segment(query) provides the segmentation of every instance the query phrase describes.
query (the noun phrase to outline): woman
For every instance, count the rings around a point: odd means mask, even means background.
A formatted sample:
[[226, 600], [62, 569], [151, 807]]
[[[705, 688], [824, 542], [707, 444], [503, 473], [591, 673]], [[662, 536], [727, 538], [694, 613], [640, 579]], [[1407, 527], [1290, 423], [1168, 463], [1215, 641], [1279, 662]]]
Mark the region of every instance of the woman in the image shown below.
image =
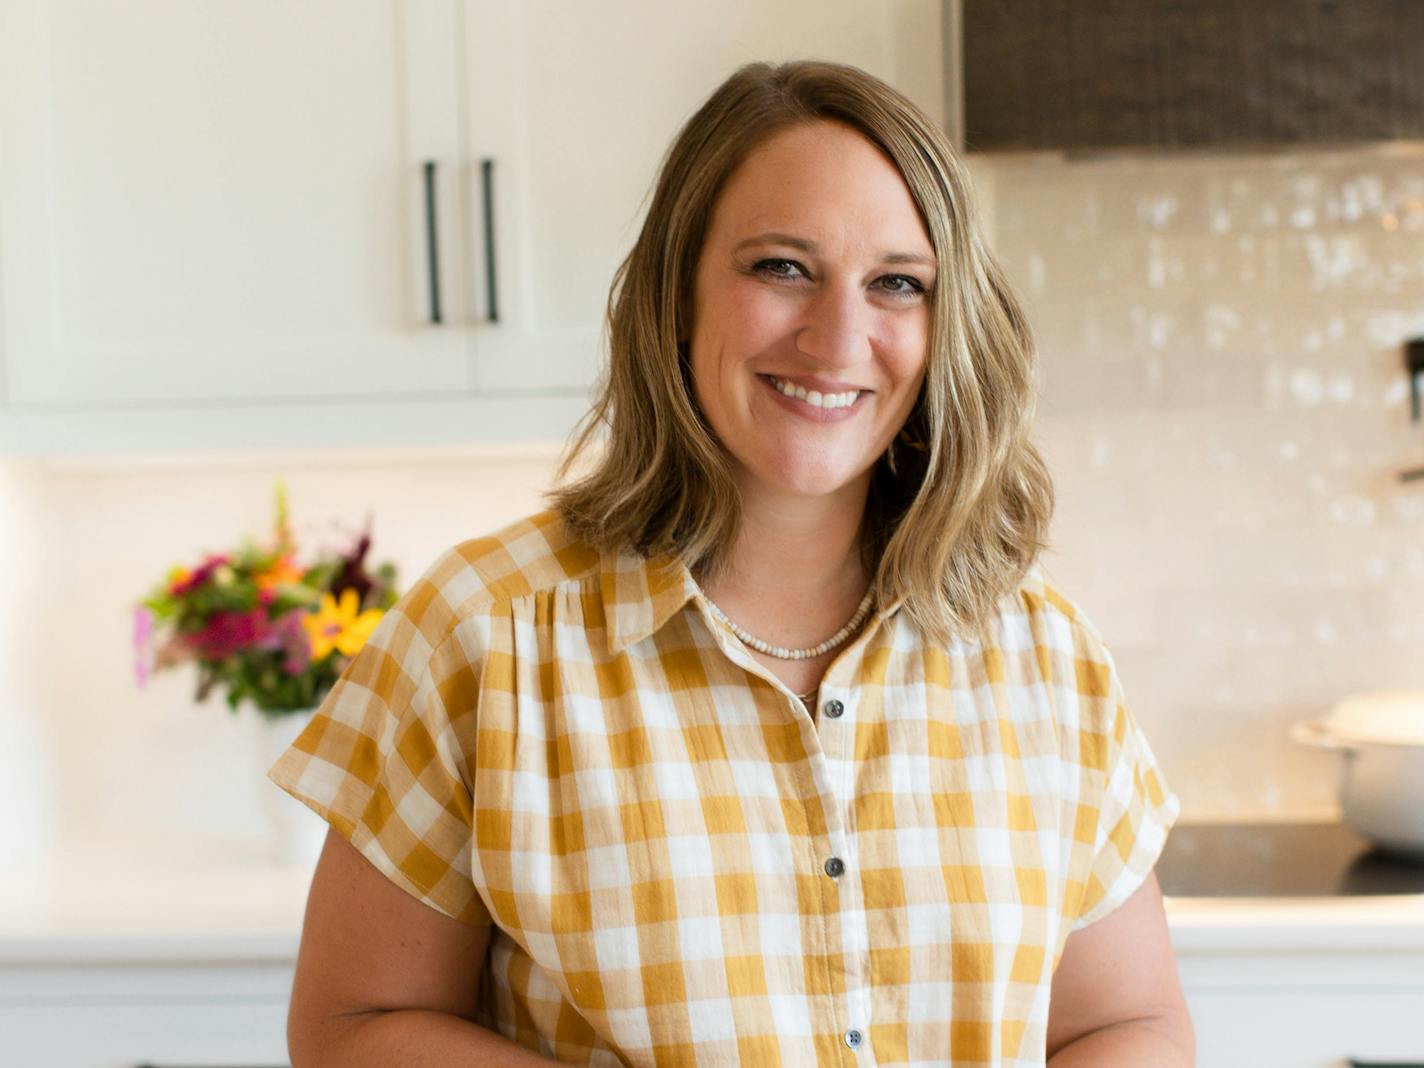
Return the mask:
[[589, 475], [553, 494], [555, 509], [445, 553], [384, 621], [271, 777], [332, 823], [309, 901], [288, 1029], [294, 1064], [723, 1064], [1190, 1065], [1193, 1041], [1151, 868], [1177, 813], [1096, 632], [1035, 568], [1051, 506], [1048, 478], [1029, 442], [1033, 364], [1024, 318], [977, 235], [961, 170], [940, 131], [895, 90], [853, 68], [804, 63], [742, 68], [686, 123], [665, 160], [641, 235], [618, 275], [610, 303], [611, 370], [570, 462], [606, 427], [609, 445]]

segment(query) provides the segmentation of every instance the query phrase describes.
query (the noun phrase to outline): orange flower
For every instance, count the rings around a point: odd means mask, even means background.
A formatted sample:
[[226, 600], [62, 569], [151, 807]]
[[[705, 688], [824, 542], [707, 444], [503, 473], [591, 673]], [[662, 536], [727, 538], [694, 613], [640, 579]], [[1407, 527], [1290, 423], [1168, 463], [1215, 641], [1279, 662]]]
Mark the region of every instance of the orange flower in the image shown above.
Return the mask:
[[266, 592], [282, 585], [301, 583], [304, 572], [294, 564], [292, 554], [286, 554], [277, 559], [269, 568], [254, 575], [254, 581], [259, 591]]

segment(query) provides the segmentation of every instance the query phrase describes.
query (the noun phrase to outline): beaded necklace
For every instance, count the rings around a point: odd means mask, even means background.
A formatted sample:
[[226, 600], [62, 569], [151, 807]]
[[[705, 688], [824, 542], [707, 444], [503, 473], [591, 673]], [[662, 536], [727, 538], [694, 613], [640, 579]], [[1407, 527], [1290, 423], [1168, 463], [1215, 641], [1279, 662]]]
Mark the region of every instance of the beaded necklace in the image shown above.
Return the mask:
[[707, 603], [715, 617], [727, 626], [738, 639], [751, 648], [778, 659], [789, 660], [812, 659], [840, 646], [864, 620], [870, 609], [873, 598], [873, 589], [867, 591], [851, 619], [838, 631], [828, 639], [812, 647], [800, 649], [793, 649], [773, 645], [755, 637], [728, 618], [724, 612], [708, 598]]

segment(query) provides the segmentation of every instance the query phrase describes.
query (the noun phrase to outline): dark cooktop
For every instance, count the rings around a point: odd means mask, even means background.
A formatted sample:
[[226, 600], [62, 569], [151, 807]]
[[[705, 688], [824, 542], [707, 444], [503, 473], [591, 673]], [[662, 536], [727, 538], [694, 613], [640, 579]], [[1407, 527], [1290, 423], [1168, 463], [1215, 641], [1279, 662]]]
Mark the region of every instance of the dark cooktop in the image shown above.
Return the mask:
[[1316, 897], [1424, 894], [1424, 858], [1381, 852], [1340, 823], [1224, 823], [1220, 824], [1179, 824], [1171, 830], [1155, 870], [1163, 895], [1179, 897]]

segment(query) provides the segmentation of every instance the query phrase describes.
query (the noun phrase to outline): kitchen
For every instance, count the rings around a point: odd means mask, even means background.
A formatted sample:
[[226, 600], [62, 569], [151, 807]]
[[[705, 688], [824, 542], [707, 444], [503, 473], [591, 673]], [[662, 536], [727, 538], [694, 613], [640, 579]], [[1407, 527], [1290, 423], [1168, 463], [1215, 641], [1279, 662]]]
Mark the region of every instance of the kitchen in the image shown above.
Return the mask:
[[[412, 578], [447, 545], [539, 508], [563, 435], [582, 411], [605, 292], [665, 140], [700, 94], [745, 59], [827, 55], [880, 74], [948, 124], [962, 107], [973, 134], [974, 5], [900, 1], [870, 15], [848, 4], [735, 5], [717, 15], [629, 2], [578, 15], [562, 4], [304, 5], [301, 14], [5, 1], [0, 36], [0, 360], [0, 570], [9, 593], [0, 621], [0, 798], [23, 818], [3, 840], [0, 1016], [22, 1036], [63, 1023], [81, 1064], [281, 1063], [280, 1021], [309, 870], [272, 860], [255, 717], [230, 715], [216, 697], [195, 707], [191, 677], [175, 671], [135, 686], [130, 611], [169, 565], [271, 528], [273, 484], [286, 483], [299, 541], [339, 544], [373, 516], [374, 554]], [[1218, 143], [1163, 150], [975, 150], [985, 135], [966, 136], [995, 251], [1025, 302], [1042, 356], [1038, 439], [1057, 481], [1058, 507], [1047, 571], [1086, 608], [1112, 647], [1131, 702], [1183, 810], [1159, 871], [1204, 1065], [1327, 1065], [1424, 1061], [1424, 888], [1339, 895], [1363, 847], [1321, 830], [1311, 851], [1269, 832], [1231, 839], [1190, 828], [1335, 823], [1344, 758], [1294, 741], [1291, 731], [1357, 693], [1424, 690], [1424, 484], [1399, 478], [1424, 460], [1424, 424], [1411, 421], [1406, 342], [1424, 335], [1424, 152], [1406, 136], [1351, 146], [1326, 138], [1249, 151]], [[1208, 857], [1221, 854], [1230, 896], [1204, 883]], [[1264, 870], [1331, 887], [1258, 885]], [[184, 1008], [178, 1030], [144, 1004]], [[1271, 862], [1313, 852], [1320, 869]], [[963, 50], [967, 81], [945, 59]]]

